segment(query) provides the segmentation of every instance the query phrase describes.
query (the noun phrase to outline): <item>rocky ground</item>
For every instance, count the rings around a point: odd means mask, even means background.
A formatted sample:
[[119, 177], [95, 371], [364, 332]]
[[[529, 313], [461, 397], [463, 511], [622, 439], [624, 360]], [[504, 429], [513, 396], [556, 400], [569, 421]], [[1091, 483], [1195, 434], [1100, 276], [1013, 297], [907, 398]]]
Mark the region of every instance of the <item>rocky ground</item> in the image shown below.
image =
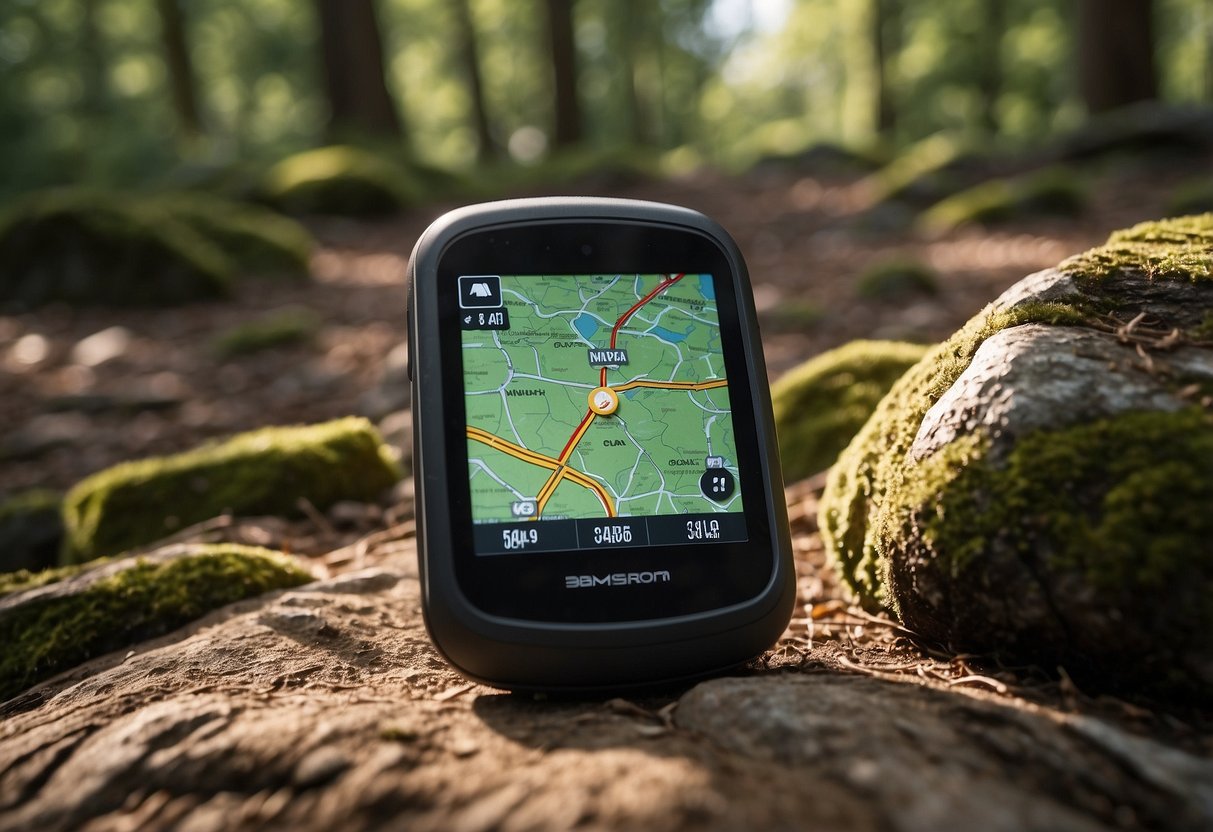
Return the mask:
[[[849, 603], [826, 564], [814, 517], [823, 481], [817, 476], [788, 488], [800, 595], [791, 626], [771, 652], [724, 678], [628, 698], [548, 699], [510, 695], [465, 682], [433, 653], [420, 618], [409, 480], [379, 505], [344, 503], [306, 518], [220, 518], [183, 531], [176, 539], [247, 542], [301, 554], [319, 582], [230, 606], [170, 635], [93, 661], [0, 705], [0, 830], [406, 826], [419, 829], [652, 829], [826, 828], [927, 830], [946, 826], [1002, 829], [1209, 828], [1213, 823], [1213, 722], [1206, 707], [1124, 698], [1082, 689], [1053, 668], [1001, 667], [911, 641], [896, 623]], [[313, 285], [248, 284], [234, 300], [163, 312], [50, 309], [0, 318], [0, 494], [36, 485], [63, 489], [90, 472], [126, 458], [187, 448], [202, 439], [270, 423], [312, 421], [366, 411], [399, 443], [408, 433], [401, 363], [405, 258], [438, 206], [377, 225], [318, 222]], [[1099, 177], [1091, 211], [1082, 220], [1033, 222], [930, 239], [902, 231], [859, 231], [861, 188], [854, 179], [819, 179], [784, 170], [731, 179], [705, 175], [683, 182], [626, 186], [611, 193], [682, 203], [711, 213], [738, 237], [754, 275], [772, 376], [819, 351], [857, 337], [904, 337], [937, 342], [1019, 277], [1100, 242], [1114, 229], [1160, 214], [1166, 193], [1183, 172], [1140, 171]], [[221, 361], [212, 348], [216, 333], [290, 304], [314, 309], [324, 321], [312, 342]], [[865, 264], [892, 254], [910, 254], [938, 269], [943, 290], [937, 298], [895, 303], [858, 299], [852, 283]], [[794, 301], [824, 312], [792, 331], [769, 316]]]

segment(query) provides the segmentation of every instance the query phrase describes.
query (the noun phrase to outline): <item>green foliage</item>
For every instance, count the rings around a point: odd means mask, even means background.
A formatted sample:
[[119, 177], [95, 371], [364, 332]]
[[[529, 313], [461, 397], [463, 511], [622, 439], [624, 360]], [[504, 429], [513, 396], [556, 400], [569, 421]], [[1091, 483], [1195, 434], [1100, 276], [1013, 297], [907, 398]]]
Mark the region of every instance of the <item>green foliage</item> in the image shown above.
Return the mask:
[[928, 266], [918, 261], [905, 258], [895, 258], [879, 261], [868, 267], [861, 273], [856, 282], [856, 292], [861, 298], [891, 301], [902, 300], [916, 296], [935, 296], [939, 291], [937, 274]]
[[386, 215], [398, 212], [416, 203], [422, 196], [422, 189], [405, 167], [380, 154], [354, 146], [336, 145], [295, 154], [284, 159], [269, 169], [261, 184], [261, 197], [268, 203], [291, 214], [324, 214], [361, 217]]
[[306, 275], [313, 242], [309, 234], [295, 222], [264, 209], [203, 194], [179, 193], [150, 196], [72, 188], [33, 192], [11, 203], [0, 216], [0, 258], [6, 265], [0, 273], [0, 299], [19, 307], [32, 307], [56, 300], [81, 305], [168, 305], [228, 295], [236, 273]]
[[63, 535], [63, 525], [60, 516], [62, 497], [59, 493], [43, 489], [36, 489], [16, 494], [0, 502], [0, 573], [23, 569], [35, 568], [53, 563]]
[[[37, 598], [0, 608], [0, 642], [6, 646], [0, 657], [0, 700], [4, 700], [57, 673], [95, 657], [168, 632], [225, 605], [276, 589], [294, 587], [312, 580], [312, 576], [284, 554], [255, 547], [222, 544], [195, 546], [188, 554], [161, 561], [137, 559], [119, 571], [100, 578], [74, 594]], [[71, 576], [72, 572], [56, 570], [58, 581]]]
[[310, 309], [294, 307], [278, 310], [263, 317], [225, 330], [214, 337], [213, 348], [218, 356], [225, 359], [251, 354], [276, 347], [305, 343], [312, 340], [322, 325], [320, 317]]
[[785, 481], [791, 482], [828, 468], [867, 420], [894, 382], [926, 353], [927, 347], [903, 342], [855, 341], [816, 357], [791, 370], [772, 385], [772, 401]]
[[400, 478], [400, 471], [374, 427], [364, 419], [353, 417], [310, 426], [264, 428], [173, 456], [127, 462], [95, 474], [73, 487], [64, 500], [64, 517], [67, 533], [63, 555], [65, 563], [76, 563], [124, 551], [161, 539], [174, 530], [230, 511], [239, 514], [296, 514], [302, 499], [321, 509], [339, 500], [372, 500]]
[[945, 199], [933, 206], [920, 217], [918, 226], [928, 234], [941, 234], [970, 223], [989, 225], [1012, 220], [1046, 216], [1074, 217], [1082, 213], [1087, 207], [1087, 193], [1080, 179], [1067, 169], [1058, 167], [1011, 179], [995, 179], [982, 183]]

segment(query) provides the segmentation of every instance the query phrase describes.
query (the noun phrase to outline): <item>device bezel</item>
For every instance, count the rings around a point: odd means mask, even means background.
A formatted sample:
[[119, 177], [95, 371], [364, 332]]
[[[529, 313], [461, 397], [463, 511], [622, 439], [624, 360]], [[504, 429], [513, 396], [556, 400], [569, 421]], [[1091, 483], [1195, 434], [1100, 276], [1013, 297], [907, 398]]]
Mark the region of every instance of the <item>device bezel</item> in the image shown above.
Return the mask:
[[538, 222], [605, 221], [637, 223], [688, 231], [708, 237], [723, 252], [733, 279], [745, 378], [763, 380], [766, 376], [745, 266], [734, 243], [718, 225], [695, 211], [632, 200], [565, 197], [489, 203], [452, 211], [430, 226], [416, 245], [410, 263], [409, 337], [414, 419], [414, 453], [420, 574], [427, 627], [440, 651], [468, 677], [512, 688], [577, 688], [610, 686], [699, 673], [745, 660], [771, 644], [788, 621], [796, 593], [768, 389], [757, 380], [748, 401], [732, 395], [734, 413], [742, 406], [753, 412], [761, 486], [746, 506], [763, 494], [764, 526], [770, 530], [769, 546], [758, 544], [751, 529], [750, 553], [770, 562], [766, 584], [754, 595], [735, 604], [683, 615], [577, 623], [495, 615], [470, 602], [458, 580], [448, 496], [450, 475], [466, 480], [466, 467], [450, 472], [445, 443], [437, 438], [449, 432], [450, 416], [443, 405], [448, 396], [434, 394], [449, 383], [462, 396], [462, 378], [445, 378], [439, 334], [438, 263], [450, 242], [467, 233]]

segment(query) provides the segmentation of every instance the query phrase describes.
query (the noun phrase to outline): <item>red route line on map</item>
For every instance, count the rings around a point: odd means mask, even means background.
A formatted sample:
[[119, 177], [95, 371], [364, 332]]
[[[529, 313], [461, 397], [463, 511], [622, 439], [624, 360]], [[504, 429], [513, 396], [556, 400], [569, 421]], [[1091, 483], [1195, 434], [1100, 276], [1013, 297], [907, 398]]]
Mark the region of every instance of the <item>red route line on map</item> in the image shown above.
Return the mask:
[[[558, 459], [562, 467], [553, 472], [540, 492], [538, 510], [535, 516], [537, 520], [542, 511], [543, 507], [564, 475], [564, 465], [570, 456], [596, 414], [590, 408], [566, 443]], [[618, 332], [631, 316], [660, 293], [683, 278], [686, 273], [680, 273], [666, 277], [652, 290], [621, 315], [612, 328], [610, 343], [610, 349], [615, 349]], [[602, 367], [600, 374], [600, 386], [606, 387], [607, 367]]]

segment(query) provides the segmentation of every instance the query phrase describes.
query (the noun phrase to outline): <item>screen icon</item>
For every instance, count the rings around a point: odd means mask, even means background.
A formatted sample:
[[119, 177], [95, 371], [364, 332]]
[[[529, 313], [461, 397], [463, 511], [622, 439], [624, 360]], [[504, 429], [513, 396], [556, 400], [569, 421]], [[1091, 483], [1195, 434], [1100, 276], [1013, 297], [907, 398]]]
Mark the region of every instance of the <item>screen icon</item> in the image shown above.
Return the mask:
[[731, 472], [724, 468], [710, 468], [704, 472], [700, 480], [700, 488], [705, 497], [715, 502], [726, 502], [733, 493], [735, 486], [735, 480]]
[[461, 308], [497, 308], [503, 306], [499, 275], [465, 275], [458, 278], [459, 288], [459, 304]]

